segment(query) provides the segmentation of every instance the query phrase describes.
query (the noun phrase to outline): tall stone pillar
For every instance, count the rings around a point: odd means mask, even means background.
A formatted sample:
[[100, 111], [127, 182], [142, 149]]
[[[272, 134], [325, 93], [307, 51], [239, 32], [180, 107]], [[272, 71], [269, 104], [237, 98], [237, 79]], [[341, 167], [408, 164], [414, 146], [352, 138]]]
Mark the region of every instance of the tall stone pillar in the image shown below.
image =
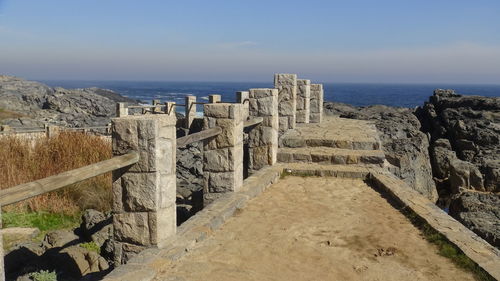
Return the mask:
[[[153, 107], [151, 111], [153, 113], [161, 113], [161, 108], [159, 107]], [[157, 99], [153, 99], [152, 101], [152, 105], [160, 105], [161, 103], [161, 101]]]
[[250, 160], [249, 165], [249, 170], [252, 172], [260, 169], [267, 165], [273, 165], [276, 163], [278, 147], [278, 131], [279, 127], [278, 104], [278, 89], [250, 89], [249, 98], [249, 113], [250, 117], [262, 117], [264, 121], [249, 132], [248, 146], [249, 144], [249, 156]]
[[209, 95], [209, 103], [217, 103], [221, 102], [221, 95], [215, 94], [211, 95]]
[[323, 104], [324, 96], [323, 85], [321, 84], [311, 84], [310, 110], [310, 123], [320, 123], [322, 122], [323, 110]]
[[196, 101], [196, 96], [190, 96], [190, 95], [185, 97], [185, 127], [186, 129], [190, 129], [193, 121], [196, 117], [196, 104], [194, 104]]
[[176, 142], [176, 117], [165, 114], [150, 114], [146, 115], [135, 115], [112, 119], [112, 139], [113, 155], [122, 155], [132, 151], [138, 152], [140, 156], [139, 162], [129, 167], [113, 171], [113, 219], [115, 246], [115, 265], [123, 264], [134, 255], [147, 247], [156, 246], [160, 248], [164, 246], [168, 238], [176, 233]]
[[215, 137], [204, 140], [203, 164], [204, 180], [204, 204], [207, 205], [219, 197], [223, 193], [239, 191], [243, 183], [243, 119], [244, 113], [242, 104], [215, 103], [217, 104], [204, 104], [204, 129], [219, 127], [222, 129], [222, 133]]
[[120, 117], [127, 116], [129, 112], [128, 111], [128, 107], [127, 109], [126, 103], [120, 102], [116, 104], [116, 117]]
[[297, 88], [296, 111], [296, 123], [309, 123], [310, 111], [310, 80], [302, 79], [297, 79]]
[[176, 116], [176, 103], [174, 102], [165, 102], [165, 114], [172, 116]]
[[279, 134], [281, 135], [289, 129], [294, 129], [296, 122], [296, 106], [297, 84], [297, 74], [275, 74], [274, 81], [275, 88], [278, 89], [278, 101], [279, 123]]
[[237, 91], [236, 94], [236, 102], [244, 105], [244, 120], [247, 120], [249, 115], [249, 92], [247, 91]]

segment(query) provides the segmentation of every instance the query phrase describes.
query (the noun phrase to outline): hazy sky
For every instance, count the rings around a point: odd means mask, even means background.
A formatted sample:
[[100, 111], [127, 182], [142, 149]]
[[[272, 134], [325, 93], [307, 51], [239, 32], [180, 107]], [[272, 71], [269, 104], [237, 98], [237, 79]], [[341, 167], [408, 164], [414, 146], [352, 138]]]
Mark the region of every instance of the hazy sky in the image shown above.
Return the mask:
[[294, 72], [317, 81], [332, 82], [393, 82], [500, 83], [500, 0], [305, 0], [301, 1], [219, 0], [134, 1], [122, 0], [0, 0], [0, 74], [8, 74], [33, 79], [233, 81], [270, 81], [274, 72]]

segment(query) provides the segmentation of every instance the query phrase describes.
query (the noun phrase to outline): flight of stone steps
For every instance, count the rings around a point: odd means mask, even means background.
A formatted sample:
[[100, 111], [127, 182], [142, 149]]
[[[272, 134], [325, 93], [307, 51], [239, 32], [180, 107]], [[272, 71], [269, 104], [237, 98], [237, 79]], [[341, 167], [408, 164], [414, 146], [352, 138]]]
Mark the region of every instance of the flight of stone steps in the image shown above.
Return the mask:
[[287, 131], [282, 137], [280, 142], [281, 146], [278, 152], [278, 162], [287, 163], [314, 163], [328, 165], [376, 165], [381, 167], [384, 165], [385, 157], [384, 153], [381, 149], [381, 144], [375, 126], [371, 123], [366, 121], [333, 117], [325, 117], [322, 123], [298, 124], [296, 129]]

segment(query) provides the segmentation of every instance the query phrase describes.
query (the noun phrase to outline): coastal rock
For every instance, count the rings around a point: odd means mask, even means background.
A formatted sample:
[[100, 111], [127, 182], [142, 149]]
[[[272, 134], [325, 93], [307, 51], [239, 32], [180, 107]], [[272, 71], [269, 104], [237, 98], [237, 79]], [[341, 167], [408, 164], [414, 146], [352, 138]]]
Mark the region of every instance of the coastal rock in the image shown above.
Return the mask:
[[14, 127], [43, 127], [44, 124], [49, 124], [70, 127], [101, 126], [105, 126], [109, 123], [111, 118], [115, 116], [115, 106], [116, 102], [128, 102], [136, 105], [137, 101], [124, 97], [110, 90], [94, 88], [80, 89], [75, 89], [53, 88], [38, 82], [25, 80], [20, 78], [9, 76], [0, 76], [0, 108], [17, 114], [11, 118], [6, 118], [0, 121], [4, 124]]
[[470, 229], [494, 246], [500, 249], [500, 194], [491, 193], [465, 192], [452, 201], [449, 210], [450, 214]]
[[409, 185], [433, 202], [437, 202], [438, 194], [432, 176], [432, 172], [428, 150], [429, 145], [427, 135], [420, 131], [420, 124], [418, 120], [411, 109], [405, 108], [400, 108], [378, 105], [366, 107], [356, 107], [341, 103], [325, 102], [324, 107], [324, 113], [328, 115], [336, 115], [344, 118], [348, 118], [366, 120], [373, 120], [380, 134], [380, 138], [382, 142], [382, 148], [386, 156], [387, 161], [392, 165], [388, 169], [399, 177]]
[[90, 209], [86, 209], [82, 215], [82, 223], [80, 229], [85, 239], [95, 242], [99, 247], [102, 247], [106, 241], [113, 238], [113, 232], [112, 219], [110, 215], [106, 215], [103, 213], [96, 210]]

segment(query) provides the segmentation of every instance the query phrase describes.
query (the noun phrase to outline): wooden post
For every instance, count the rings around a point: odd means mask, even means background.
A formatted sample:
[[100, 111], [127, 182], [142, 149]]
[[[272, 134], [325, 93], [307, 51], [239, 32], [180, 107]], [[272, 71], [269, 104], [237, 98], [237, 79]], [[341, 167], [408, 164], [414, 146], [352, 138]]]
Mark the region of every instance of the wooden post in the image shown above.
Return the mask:
[[116, 117], [122, 117], [127, 116], [129, 112], [128, 111], [128, 107], [127, 109], [126, 103], [120, 102], [116, 104]]

